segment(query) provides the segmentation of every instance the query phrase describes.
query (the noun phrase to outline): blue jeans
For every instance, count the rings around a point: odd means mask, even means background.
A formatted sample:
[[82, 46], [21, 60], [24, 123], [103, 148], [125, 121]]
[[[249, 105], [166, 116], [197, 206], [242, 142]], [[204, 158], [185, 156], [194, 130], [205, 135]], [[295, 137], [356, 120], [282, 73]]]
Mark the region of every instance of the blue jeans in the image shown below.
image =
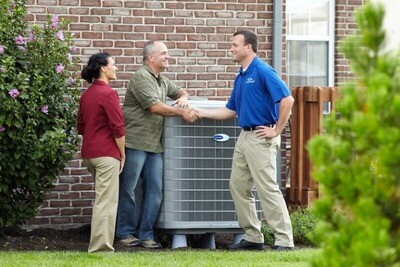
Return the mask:
[[[150, 239], [154, 239], [153, 234], [153, 227], [156, 221], [162, 201], [163, 173], [163, 153], [154, 153], [127, 148], [125, 148], [126, 154], [126, 159], [124, 169], [120, 176], [119, 197], [116, 233], [116, 238], [124, 238], [131, 235], [143, 240]], [[136, 209], [135, 196], [134, 191], [140, 176], [142, 179], [142, 190], [140, 214], [137, 218]]]

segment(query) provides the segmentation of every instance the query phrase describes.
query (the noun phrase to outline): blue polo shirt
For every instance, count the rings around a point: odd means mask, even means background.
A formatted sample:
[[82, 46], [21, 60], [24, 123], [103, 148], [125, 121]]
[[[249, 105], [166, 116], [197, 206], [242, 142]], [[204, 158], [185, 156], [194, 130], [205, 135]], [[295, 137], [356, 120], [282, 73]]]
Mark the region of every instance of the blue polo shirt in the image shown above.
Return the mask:
[[255, 57], [250, 65], [245, 71], [241, 68], [235, 79], [233, 88], [230, 99], [226, 105], [227, 108], [236, 112], [238, 117], [238, 122], [241, 127], [247, 127], [272, 124], [276, 123], [278, 119], [279, 104], [280, 100], [290, 95], [290, 91], [272, 67], [257, 57]]

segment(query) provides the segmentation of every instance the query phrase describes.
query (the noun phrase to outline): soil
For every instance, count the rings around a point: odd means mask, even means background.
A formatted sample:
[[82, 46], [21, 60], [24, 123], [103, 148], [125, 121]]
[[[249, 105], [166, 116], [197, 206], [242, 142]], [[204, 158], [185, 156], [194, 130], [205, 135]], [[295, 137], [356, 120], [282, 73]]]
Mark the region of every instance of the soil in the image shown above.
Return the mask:
[[[88, 225], [83, 227], [67, 230], [43, 229], [26, 230], [19, 228], [8, 229], [0, 233], [0, 251], [87, 251], [90, 237], [90, 226]], [[227, 245], [232, 243], [232, 234], [215, 234], [215, 245], [217, 249], [225, 249]], [[159, 241], [165, 249], [171, 249], [172, 241], [172, 235], [160, 233], [158, 233]], [[199, 241], [202, 235], [187, 235], [187, 240], [188, 248], [199, 249]], [[136, 247], [128, 248], [115, 243], [115, 250], [120, 251], [147, 250], [147, 249]]]

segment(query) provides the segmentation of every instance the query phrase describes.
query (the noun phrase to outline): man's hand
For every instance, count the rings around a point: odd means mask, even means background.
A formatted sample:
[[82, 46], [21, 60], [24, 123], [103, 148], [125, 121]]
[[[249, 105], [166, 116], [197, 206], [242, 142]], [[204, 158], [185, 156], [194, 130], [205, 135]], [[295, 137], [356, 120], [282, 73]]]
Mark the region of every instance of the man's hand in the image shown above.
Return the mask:
[[280, 133], [276, 131], [276, 126], [275, 124], [273, 128], [265, 126], [258, 126], [258, 128], [255, 132], [257, 136], [257, 137], [262, 138], [273, 138], [279, 135]]
[[176, 106], [180, 108], [184, 108], [184, 109], [188, 108], [189, 104], [188, 103], [188, 98], [185, 96], [183, 96], [177, 99], [173, 102], [172, 106]]
[[182, 117], [184, 120], [190, 123], [194, 123], [199, 117], [198, 112], [193, 108], [189, 108], [191, 109], [185, 109], [183, 114]]

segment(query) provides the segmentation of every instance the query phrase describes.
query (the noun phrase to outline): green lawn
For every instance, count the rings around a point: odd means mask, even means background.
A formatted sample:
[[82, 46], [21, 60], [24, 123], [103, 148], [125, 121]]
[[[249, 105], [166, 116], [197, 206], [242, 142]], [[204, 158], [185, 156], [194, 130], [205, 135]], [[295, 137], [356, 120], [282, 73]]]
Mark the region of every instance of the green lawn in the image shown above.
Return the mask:
[[39, 266], [72, 266], [74, 267], [83, 266], [149, 266], [154, 267], [161, 266], [165, 267], [170, 266], [188, 266], [192, 267], [207, 266], [265, 266], [277, 267], [296, 266], [308, 266], [311, 259], [317, 256], [320, 250], [314, 249], [299, 249], [295, 251], [283, 252], [266, 251], [262, 252], [233, 252], [217, 250], [213, 251], [207, 250], [186, 250], [152, 251], [130, 252], [102, 253], [96, 253], [90, 254], [82, 252], [0, 252], [0, 266], [26, 266], [30, 267]]

